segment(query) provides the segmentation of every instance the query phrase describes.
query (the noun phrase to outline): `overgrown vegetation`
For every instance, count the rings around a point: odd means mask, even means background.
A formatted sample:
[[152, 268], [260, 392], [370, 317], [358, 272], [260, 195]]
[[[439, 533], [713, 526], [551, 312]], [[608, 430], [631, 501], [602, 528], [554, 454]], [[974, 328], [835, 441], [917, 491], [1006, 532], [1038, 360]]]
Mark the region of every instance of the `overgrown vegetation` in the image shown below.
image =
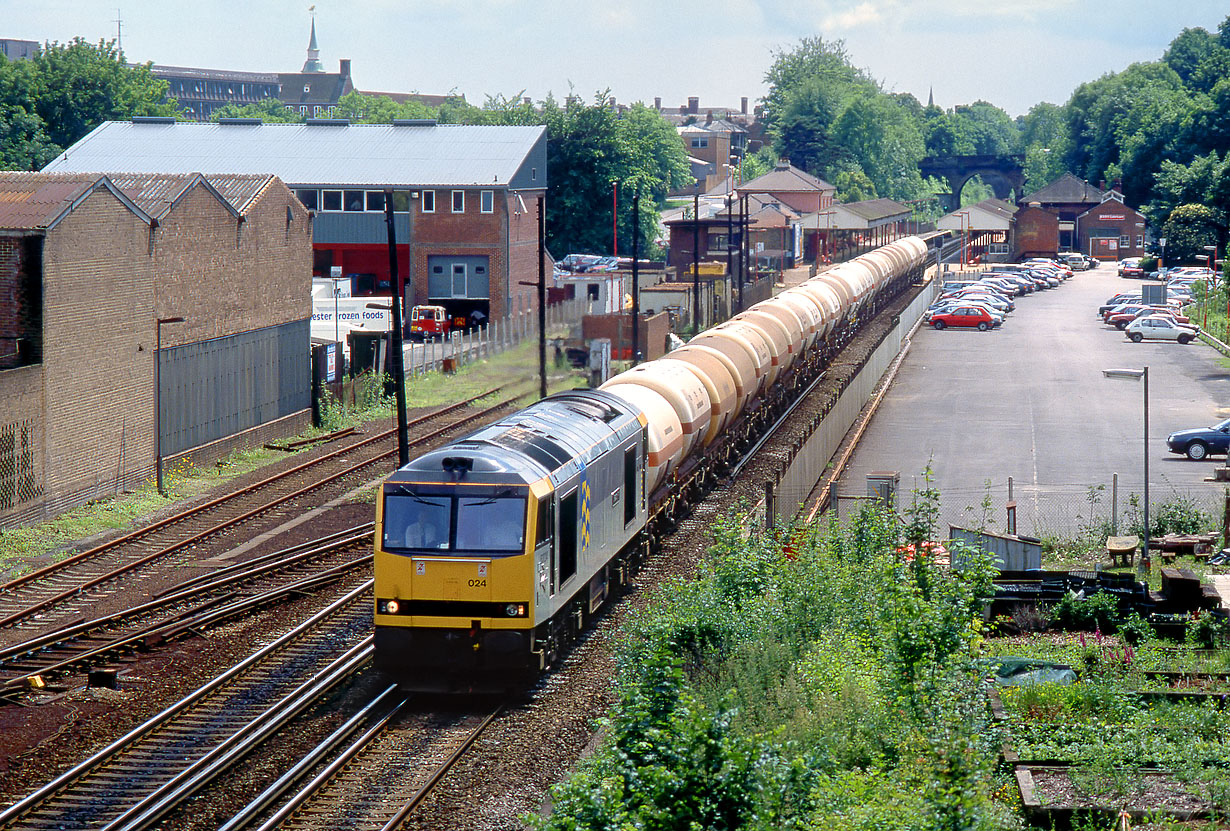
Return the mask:
[[779, 537], [743, 534], [735, 524], [721, 523], [698, 580], [667, 584], [627, 634], [619, 675], [619, 703], [609, 721], [606, 741], [571, 780], [554, 790], [554, 815], [534, 823], [541, 829], [624, 828], [686, 829], [877, 828], [997, 828], [1012, 824], [1011, 810], [996, 794], [1000, 791], [975, 659], [982, 636], [981, 609], [989, 588], [989, 572], [982, 558], [958, 575], [936, 566], [928, 556], [935, 495], [921, 492], [906, 527], [885, 512], [869, 508], [843, 527], [793, 530], [788, 554]]

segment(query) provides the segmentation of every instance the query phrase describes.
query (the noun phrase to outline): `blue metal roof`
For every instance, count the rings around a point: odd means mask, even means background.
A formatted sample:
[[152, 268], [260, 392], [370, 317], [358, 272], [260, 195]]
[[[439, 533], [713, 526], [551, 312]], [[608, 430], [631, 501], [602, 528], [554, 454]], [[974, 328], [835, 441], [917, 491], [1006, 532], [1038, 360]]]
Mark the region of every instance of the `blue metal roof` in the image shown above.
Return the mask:
[[[290, 186], [421, 187], [510, 186], [526, 161], [539, 154], [545, 163], [545, 126], [519, 126], [330, 124], [250, 124], [105, 122], [48, 164], [43, 171], [50, 172], [251, 174], [275, 174]], [[546, 187], [545, 168], [539, 180], [529, 187]]]

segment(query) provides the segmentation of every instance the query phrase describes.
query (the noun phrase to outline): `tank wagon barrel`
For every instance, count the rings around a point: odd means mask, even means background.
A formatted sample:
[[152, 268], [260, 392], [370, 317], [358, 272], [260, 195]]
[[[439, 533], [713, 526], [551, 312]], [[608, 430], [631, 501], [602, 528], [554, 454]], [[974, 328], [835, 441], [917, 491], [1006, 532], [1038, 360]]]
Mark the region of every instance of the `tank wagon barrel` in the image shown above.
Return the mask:
[[409, 689], [432, 691], [502, 690], [524, 686], [551, 665], [606, 601], [619, 590], [674, 519], [715, 475], [721, 475], [866, 320], [921, 273], [928, 248], [921, 238], [907, 237], [826, 271], [699, 334], [681, 348], [615, 376], [598, 389], [558, 393], [409, 463], [386, 478], [378, 500], [375, 542], [375, 645], [377, 666]]

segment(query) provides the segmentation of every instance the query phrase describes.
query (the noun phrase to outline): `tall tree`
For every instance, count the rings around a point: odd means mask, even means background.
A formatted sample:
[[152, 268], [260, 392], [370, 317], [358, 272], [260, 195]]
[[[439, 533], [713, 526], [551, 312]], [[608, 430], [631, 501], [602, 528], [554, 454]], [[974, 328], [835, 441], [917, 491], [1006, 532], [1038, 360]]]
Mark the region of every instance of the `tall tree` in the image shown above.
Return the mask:
[[177, 116], [175, 103], [166, 99], [167, 84], [153, 75], [148, 65], [129, 67], [113, 41], [92, 45], [79, 37], [67, 44], [51, 43], [46, 45], [30, 59], [26, 79], [29, 85], [27, 92], [33, 110], [45, 122], [49, 139], [61, 147], [67, 147], [107, 120], [128, 119], [134, 116]]

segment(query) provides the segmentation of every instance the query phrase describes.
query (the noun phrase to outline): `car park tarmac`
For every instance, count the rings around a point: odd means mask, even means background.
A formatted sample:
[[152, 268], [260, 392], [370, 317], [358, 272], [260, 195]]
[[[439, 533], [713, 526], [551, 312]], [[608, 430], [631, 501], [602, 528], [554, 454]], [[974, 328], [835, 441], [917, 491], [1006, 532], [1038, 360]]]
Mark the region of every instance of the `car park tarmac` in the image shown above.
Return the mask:
[[1203, 343], [1133, 342], [1096, 316], [1097, 307], [1118, 291], [1139, 290], [1140, 282], [1119, 277], [1113, 263], [1077, 273], [1060, 287], [1021, 298], [1016, 311], [996, 331], [918, 329], [897, 375], [836, 487], [838, 513], [845, 516], [867, 491], [866, 476], [875, 470], [900, 472], [900, 507], [909, 505], [911, 489], [924, 485], [923, 472], [930, 465], [933, 485], [943, 494], [939, 534], [947, 536], [947, 524], [978, 525], [983, 512], [980, 503], [990, 494], [989, 520], [1004, 529], [1008, 477], [1012, 477], [1020, 533], [1074, 528], [1084, 516], [1109, 514], [1112, 474], [1119, 473], [1119, 512], [1125, 512], [1128, 494], [1143, 491], [1143, 386], [1140, 381], [1103, 377], [1104, 369], [1149, 367], [1149, 457], [1151, 502], [1156, 506], [1182, 492], [1206, 507], [1219, 501], [1222, 487], [1205, 481], [1225, 459], [1196, 462], [1167, 452], [1166, 437], [1175, 430], [1210, 425], [1230, 416], [1230, 373], [1221, 354]]

